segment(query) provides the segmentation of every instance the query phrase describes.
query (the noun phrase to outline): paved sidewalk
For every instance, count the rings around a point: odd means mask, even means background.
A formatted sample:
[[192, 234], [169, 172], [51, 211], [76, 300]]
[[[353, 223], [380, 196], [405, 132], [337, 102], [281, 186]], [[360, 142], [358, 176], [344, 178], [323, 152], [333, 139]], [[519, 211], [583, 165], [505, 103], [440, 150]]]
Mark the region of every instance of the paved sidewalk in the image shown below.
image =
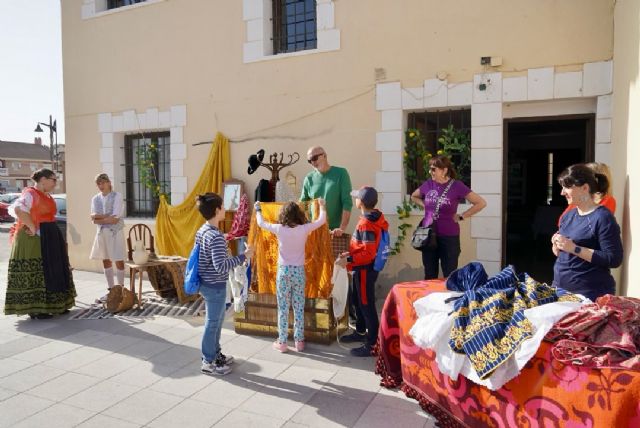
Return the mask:
[[[232, 374], [222, 377], [210, 377], [200, 373], [200, 342], [203, 322], [201, 318], [184, 319], [164, 317], [149, 319], [68, 320], [64, 317], [48, 320], [31, 320], [26, 317], [0, 315], [0, 427], [173, 427], [379, 427], [434, 427], [433, 419], [421, 410], [416, 401], [406, 398], [402, 392], [381, 389], [378, 376], [373, 373], [374, 359], [349, 357], [348, 352], [335, 344], [331, 346], [308, 344], [306, 352], [281, 354], [270, 348], [273, 339], [236, 335], [231, 318], [227, 319], [222, 334], [223, 352], [236, 358]], [[97, 273], [74, 271], [74, 279], [78, 291], [77, 306], [85, 307], [104, 290], [104, 277]], [[7, 273], [8, 241], [6, 234], [0, 237], [0, 305], [4, 305]]]

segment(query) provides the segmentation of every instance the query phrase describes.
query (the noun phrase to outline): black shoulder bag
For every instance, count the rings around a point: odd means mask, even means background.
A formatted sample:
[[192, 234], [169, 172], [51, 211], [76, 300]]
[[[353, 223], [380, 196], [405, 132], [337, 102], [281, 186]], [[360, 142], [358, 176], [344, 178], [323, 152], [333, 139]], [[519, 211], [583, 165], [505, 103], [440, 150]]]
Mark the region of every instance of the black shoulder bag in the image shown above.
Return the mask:
[[435, 233], [434, 222], [438, 219], [440, 207], [445, 197], [453, 183], [455, 179], [451, 179], [441, 195], [439, 196], [434, 213], [431, 224], [424, 226], [418, 225], [413, 234], [411, 244], [415, 249], [421, 251], [427, 249], [433, 249], [437, 248], [436, 231]]

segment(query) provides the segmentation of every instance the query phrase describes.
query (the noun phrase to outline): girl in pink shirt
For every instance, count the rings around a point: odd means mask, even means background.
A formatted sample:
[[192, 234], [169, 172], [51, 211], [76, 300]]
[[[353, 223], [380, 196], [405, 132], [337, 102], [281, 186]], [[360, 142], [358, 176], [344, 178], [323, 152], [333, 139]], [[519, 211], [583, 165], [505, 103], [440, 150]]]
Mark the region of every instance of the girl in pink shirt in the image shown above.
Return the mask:
[[293, 307], [294, 317], [294, 340], [297, 351], [304, 351], [304, 310], [305, 296], [304, 289], [306, 281], [304, 268], [305, 260], [305, 246], [307, 237], [311, 232], [324, 224], [326, 220], [326, 211], [324, 199], [319, 199], [320, 214], [315, 221], [308, 223], [305, 215], [296, 202], [289, 202], [281, 208], [277, 224], [268, 223], [262, 218], [260, 202], [255, 203], [257, 225], [277, 235], [279, 247], [278, 267], [276, 281], [276, 287], [278, 307], [278, 338], [273, 345], [274, 349], [283, 352], [287, 352], [288, 319], [290, 300]]

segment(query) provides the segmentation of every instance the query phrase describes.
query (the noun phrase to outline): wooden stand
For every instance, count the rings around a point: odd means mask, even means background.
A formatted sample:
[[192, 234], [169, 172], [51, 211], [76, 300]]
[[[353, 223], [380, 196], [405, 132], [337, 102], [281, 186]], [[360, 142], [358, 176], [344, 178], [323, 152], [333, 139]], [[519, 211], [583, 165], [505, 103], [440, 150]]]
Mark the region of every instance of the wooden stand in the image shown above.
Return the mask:
[[[243, 312], [235, 314], [235, 333], [253, 335], [277, 337], [278, 333], [277, 326], [277, 299], [275, 295], [267, 294], [250, 293]], [[348, 318], [346, 314], [337, 321], [334, 317], [331, 298], [327, 299], [318, 298], [314, 299], [306, 299], [304, 319], [305, 341], [317, 343], [330, 344], [336, 340], [336, 333], [341, 334], [348, 329]], [[289, 320], [289, 337], [292, 337], [293, 321], [293, 315], [290, 309]]]

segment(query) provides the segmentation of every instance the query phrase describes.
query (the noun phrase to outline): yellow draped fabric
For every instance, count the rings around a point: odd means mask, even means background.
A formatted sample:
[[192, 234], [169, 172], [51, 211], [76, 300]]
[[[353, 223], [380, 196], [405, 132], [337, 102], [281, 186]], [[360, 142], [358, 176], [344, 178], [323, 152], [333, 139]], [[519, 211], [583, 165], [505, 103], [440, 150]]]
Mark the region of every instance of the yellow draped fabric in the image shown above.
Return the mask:
[[218, 132], [212, 145], [205, 165], [197, 182], [190, 193], [186, 197], [182, 203], [176, 206], [170, 206], [165, 199], [161, 198], [156, 220], [156, 242], [159, 253], [166, 255], [177, 255], [188, 257], [194, 242], [195, 234], [204, 221], [195, 204], [196, 195], [208, 192], [214, 192], [221, 195], [223, 181], [231, 179], [231, 171], [229, 141], [224, 135]]
[[[308, 235], [305, 251], [305, 270], [306, 276], [305, 297], [310, 298], [328, 298], [332, 290], [331, 280], [334, 260], [332, 254], [331, 243], [328, 226], [325, 224]], [[278, 243], [276, 235], [258, 227], [255, 215], [253, 212], [248, 239], [249, 244], [255, 246], [256, 250], [252, 269], [254, 277], [257, 278], [258, 293], [276, 294], [276, 280], [278, 253]], [[263, 217], [267, 222], [276, 223], [282, 203], [261, 203]], [[315, 207], [317, 210], [317, 203], [314, 203]]]

